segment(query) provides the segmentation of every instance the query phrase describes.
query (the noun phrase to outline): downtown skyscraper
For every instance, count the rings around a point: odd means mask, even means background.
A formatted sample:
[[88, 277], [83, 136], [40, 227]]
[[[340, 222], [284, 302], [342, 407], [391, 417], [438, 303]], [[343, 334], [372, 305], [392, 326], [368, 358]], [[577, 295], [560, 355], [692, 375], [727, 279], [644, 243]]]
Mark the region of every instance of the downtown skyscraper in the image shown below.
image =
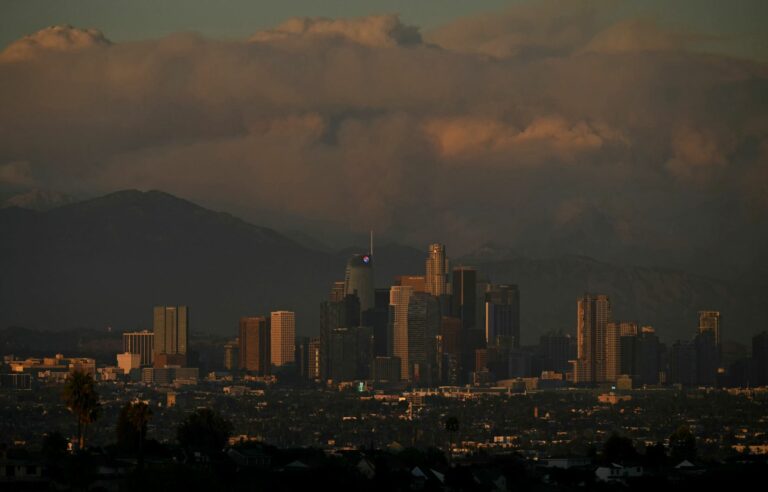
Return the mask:
[[408, 357], [409, 351], [408, 318], [408, 310], [410, 299], [413, 294], [413, 287], [409, 286], [394, 286], [390, 289], [389, 318], [389, 322], [390, 326], [389, 330], [391, 342], [388, 344], [392, 351], [391, 355], [400, 359], [401, 369], [400, 371], [401, 379], [408, 379], [409, 371]]
[[610, 298], [606, 295], [598, 295], [586, 294], [577, 301], [577, 358], [574, 369], [574, 383], [590, 383], [606, 381], [607, 362], [606, 357], [606, 332], [608, 323], [613, 322]]
[[185, 366], [188, 347], [189, 312], [187, 306], [154, 306], [154, 323], [153, 327], [154, 337], [154, 364], [162, 366], [168, 364]]
[[439, 297], [448, 293], [447, 286], [447, 261], [445, 253], [445, 248], [444, 244], [434, 243], [429, 245], [428, 254], [426, 261], [426, 274], [425, 278], [426, 288], [426, 292], [436, 297]]
[[710, 333], [713, 335], [715, 343], [719, 349], [721, 345], [721, 315], [719, 311], [698, 311], [699, 322], [698, 331], [699, 334]]
[[477, 306], [477, 270], [471, 267], [462, 267], [454, 268], [452, 274], [452, 303], [451, 308], [452, 316], [459, 318], [462, 322], [462, 329], [467, 330], [476, 328]]
[[485, 317], [484, 315], [486, 342], [490, 345], [504, 345], [516, 348], [520, 348], [520, 294], [517, 285], [502, 284], [490, 287], [488, 291], [484, 293], [484, 303]]
[[239, 326], [239, 355], [240, 361], [239, 366], [240, 370], [252, 373], [258, 376], [265, 376], [270, 374], [271, 362], [270, 354], [271, 350], [270, 319], [263, 316], [255, 317], [244, 317], [240, 319]]
[[375, 303], [374, 298], [374, 284], [372, 258], [370, 254], [359, 255], [355, 254], [348, 259], [346, 267], [344, 285], [344, 292], [345, 296], [355, 295], [359, 298], [361, 312], [364, 313], [374, 308]]
[[271, 324], [270, 328], [271, 334], [271, 364], [278, 368], [286, 364], [295, 362], [295, 313], [291, 311], [273, 311], [270, 316]]
[[154, 344], [155, 334], [146, 330], [138, 332], [127, 332], [123, 333], [123, 352], [127, 353], [140, 354], [140, 364], [143, 366], [151, 366], [154, 359]]

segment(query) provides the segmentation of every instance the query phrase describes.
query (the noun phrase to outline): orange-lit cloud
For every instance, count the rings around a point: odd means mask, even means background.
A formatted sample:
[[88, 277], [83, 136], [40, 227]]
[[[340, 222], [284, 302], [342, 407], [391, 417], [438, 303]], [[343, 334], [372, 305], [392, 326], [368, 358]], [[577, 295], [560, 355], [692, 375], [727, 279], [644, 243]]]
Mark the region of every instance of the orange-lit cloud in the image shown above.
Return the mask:
[[67, 52], [97, 46], [107, 46], [111, 44], [101, 31], [94, 29], [81, 29], [65, 25], [63, 26], [52, 26], [22, 38], [10, 44], [0, 54], [0, 61], [17, 61], [31, 58], [47, 52]]
[[[69, 51], [33, 50], [0, 67], [0, 186], [33, 184], [65, 191], [96, 193], [131, 187], [160, 189], [236, 213], [263, 225], [286, 228], [305, 219], [358, 231], [373, 229], [398, 241], [421, 243], [447, 236], [459, 248], [470, 249], [486, 239], [506, 242], [531, 253], [577, 250], [612, 259], [641, 250], [665, 259], [665, 244], [689, 244], [703, 255], [746, 247], [737, 256], [747, 259], [768, 242], [765, 226], [736, 228], [741, 237], [727, 242], [705, 231], [748, 222], [766, 211], [756, 179], [765, 175], [766, 103], [768, 68], [760, 63], [688, 52], [685, 33], [663, 32], [655, 42], [637, 34], [658, 28], [628, 19], [612, 22], [600, 16], [600, 4], [547, 3], [506, 10], [502, 15], [463, 19], [423, 35], [393, 15], [344, 20], [298, 19], [256, 34], [252, 40], [217, 40], [184, 33], [148, 41], [107, 44], [103, 36], [70, 29], [64, 38], [91, 39], [64, 43]], [[29, 38], [48, 39], [48, 29]]]

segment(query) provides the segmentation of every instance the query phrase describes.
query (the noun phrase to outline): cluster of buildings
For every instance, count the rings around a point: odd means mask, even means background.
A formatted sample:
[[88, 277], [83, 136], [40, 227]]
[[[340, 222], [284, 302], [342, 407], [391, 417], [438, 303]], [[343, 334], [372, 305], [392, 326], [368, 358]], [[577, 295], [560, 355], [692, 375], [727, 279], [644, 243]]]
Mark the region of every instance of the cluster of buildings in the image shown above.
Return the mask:
[[[670, 384], [697, 386], [767, 384], [765, 334], [755, 337], [752, 358], [726, 368], [722, 358], [721, 317], [719, 311], [700, 311], [698, 327], [692, 340], [678, 340], [668, 350], [651, 326], [614, 318], [610, 297], [604, 294], [586, 294], [577, 300], [576, 337], [560, 332], [543, 335], [536, 346], [520, 346], [520, 291], [515, 284], [493, 284], [481, 276], [475, 268], [462, 265], [451, 267], [444, 244], [429, 244], [423, 273], [397, 276], [389, 288], [375, 288], [373, 252], [352, 255], [347, 263], [343, 280], [332, 282], [327, 299], [320, 304], [319, 337], [296, 337], [296, 317], [294, 311], [274, 311], [268, 315], [241, 317], [237, 337], [224, 345], [224, 369], [237, 377], [342, 383], [361, 382], [394, 387], [425, 387], [500, 384], [505, 387], [521, 381], [528, 387], [544, 388], [571, 385], [612, 385], [619, 389]], [[193, 379], [198, 375], [187, 359], [189, 315], [187, 306], [157, 306], [154, 310], [154, 331], [124, 333], [124, 353], [118, 356], [118, 366], [137, 380], [153, 382]]]
[[304, 360], [308, 378], [323, 381], [371, 380], [378, 384], [409, 384], [420, 386], [453, 385], [474, 382], [474, 374], [495, 368], [497, 378], [504, 379], [509, 375], [510, 362], [520, 350], [520, 295], [516, 285], [494, 285], [479, 278], [476, 268], [461, 266], [450, 269], [443, 244], [430, 244], [423, 274], [397, 276], [393, 285], [387, 288], [374, 288], [374, 258], [372, 254], [353, 255], [347, 262], [344, 280], [335, 282], [331, 287], [328, 299], [321, 303], [320, 337], [299, 341], [299, 360]]
[[199, 377], [197, 366], [192, 368], [188, 356], [189, 310], [187, 306], [155, 306], [153, 312], [153, 331], [127, 332], [123, 334], [123, 353], [117, 354], [117, 367], [132, 380], [155, 384], [194, 383]]
[[[520, 291], [516, 284], [492, 284], [473, 267], [462, 265], [451, 267], [444, 244], [429, 244], [423, 272], [396, 276], [391, 287], [375, 288], [372, 252], [352, 255], [347, 262], [343, 280], [332, 282], [327, 299], [320, 304], [319, 337], [296, 337], [296, 313], [282, 309], [265, 315], [241, 317], [236, 338], [223, 345], [223, 369], [235, 378], [289, 382], [310, 381], [335, 384], [363, 384], [380, 388], [482, 386], [540, 388], [554, 388], [573, 385], [608, 385], [617, 389], [674, 384], [689, 386], [758, 386], [768, 384], [768, 333], [754, 336], [752, 357], [730, 362], [723, 359], [720, 311], [700, 311], [693, 339], [675, 341], [668, 349], [651, 326], [615, 319], [608, 294], [586, 294], [577, 300], [576, 335], [558, 332], [541, 335], [538, 345], [521, 346]], [[189, 307], [181, 305], [153, 307], [153, 329], [123, 333], [123, 352], [117, 355], [117, 366], [97, 369], [94, 359], [57, 357], [10, 362], [11, 374], [30, 373], [50, 379], [62, 379], [74, 368], [88, 371], [104, 380], [124, 379], [151, 384], [187, 384], [199, 380], [199, 364], [189, 348]], [[4, 386], [28, 387], [30, 381], [13, 376], [4, 377]]]

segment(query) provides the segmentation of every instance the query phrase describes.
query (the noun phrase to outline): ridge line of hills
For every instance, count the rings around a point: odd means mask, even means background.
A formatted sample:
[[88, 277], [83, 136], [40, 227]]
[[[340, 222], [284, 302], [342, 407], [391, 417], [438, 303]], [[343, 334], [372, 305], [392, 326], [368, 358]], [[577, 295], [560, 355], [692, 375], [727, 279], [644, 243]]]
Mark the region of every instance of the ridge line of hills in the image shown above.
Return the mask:
[[[225, 212], [216, 212], [161, 191], [123, 190], [99, 197], [37, 211], [12, 206], [0, 209], [0, 325], [52, 330], [111, 327], [121, 331], [151, 327], [151, 307], [156, 304], [189, 304], [194, 330], [234, 336], [238, 317], [281, 309], [297, 311], [297, 334], [315, 336], [319, 328], [319, 303], [326, 298], [331, 282], [343, 278], [346, 255], [360, 248], [347, 248], [338, 252], [316, 250], [269, 228], [254, 225]], [[586, 291], [610, 294], [616, 319], [654, 325], [664, 341], [691, 337], [696, 328], [698, 309], [715, 309], [723, 312], [724, 338], [746, 342], [752, 334], [765, 328], [761, 305], [768, 294], [766, 285], [738, 284], [672, 269], [615, 265], [577, 254], [536, 260], [489, 248], [455, 261], [476, 266], [482, 275], [497, 283], [508, 282], [521, 286], [522, 343], [533, 343], [545, 332], [556, 330], [571, 332], [575, 330], [575, 300]], [[389, 285], [396, 274], [423, 274], [426, 252], [407, 246], [393, 244], [377, 246], [375, 272], [377, 286]]]

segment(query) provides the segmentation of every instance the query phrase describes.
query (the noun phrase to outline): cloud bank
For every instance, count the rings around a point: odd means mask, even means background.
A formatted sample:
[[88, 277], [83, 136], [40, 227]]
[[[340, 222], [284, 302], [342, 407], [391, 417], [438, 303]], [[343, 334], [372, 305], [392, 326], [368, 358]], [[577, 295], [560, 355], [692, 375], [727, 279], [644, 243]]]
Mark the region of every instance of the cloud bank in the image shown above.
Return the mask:
[[22, 184], [80, 193], [129, 188], [160, 189], [215, 207], [230, 210], [260, 224], [288, 228], [296, 224], [319, 224], [314, 231], [375, 229], [388, 238], [419, 245], [431, 240], [445, 240], [453, 252], [468, 251], [487, 241], [506, 244], [528, 255], [578, 253], [616, 261], [704, 267], [713, 263], [746, 267], [767, 264], [768, 102], [768, 68], [762, 63], [688, 51], [689, 33], [665, 30], [647, 19], [604, 20], [599, 5], [551, 2], [510, 9], [499, 15], [463, 19], [424, 34], [391, 15], [351, 19], [293, 19], [245, 40], [223, 41], [185, 33], [147, 41], [110, 44], [101, 33], [66, 27], [46, 29], [9, 46], [0, 56], [0, 186]]

